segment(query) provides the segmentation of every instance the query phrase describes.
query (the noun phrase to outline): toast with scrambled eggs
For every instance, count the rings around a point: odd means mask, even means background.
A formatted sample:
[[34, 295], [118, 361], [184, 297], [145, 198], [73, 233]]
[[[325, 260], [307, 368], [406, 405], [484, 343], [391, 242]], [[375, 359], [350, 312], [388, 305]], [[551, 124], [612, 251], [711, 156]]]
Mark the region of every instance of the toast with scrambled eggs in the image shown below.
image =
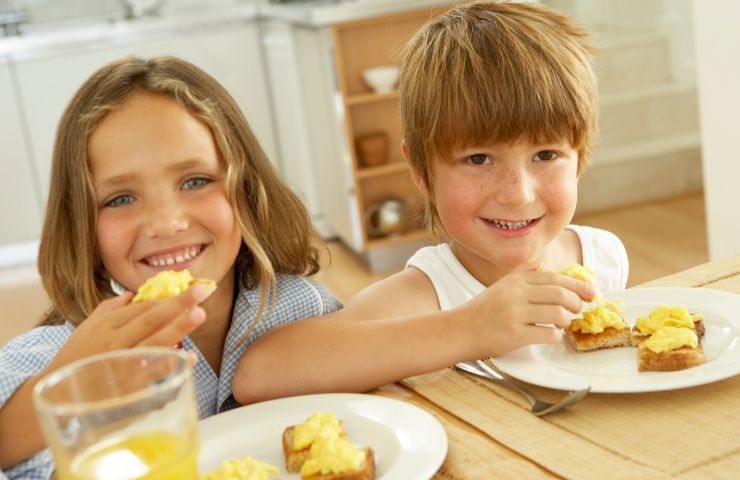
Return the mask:
[[[579, 351], [591, 351], [601, 349], [627, 346], [631, 344], [630, 330], [623, 321], [621, 308], [617, 302], [606, 300], [598, 293], [594, 300], [596, 306], [583, 312], [581, 317], [572, 321], [569, 327], [565, 329], [565, 337], [572, 347]], [[595, 285], [595, 276], [593, 271], [588, 268], [578, 264], [572, 264], [560, 273]]]
[[632, 345], [637, 346], [661, 328], [668, 326], [689, 328], [694, 330], [699, 340], [703, 338], [705, 330], [703, 322], [703, 315], [699, 314], [690, 314], [687, 309], [682, 307], [661, 305], [645, 316], [638, 317], [635, 325], [632, 330]]
[[216, 282], [210, 279], [194, 278], [188, 270], [186, 269], [179, 271], [163, 271], [154, 276], [147, 279], [145, 283], [140, 286], [135, 296], [132, 300], [132, 303], [160, 300], [170, 298], [178, 295], [186, 290], [192, 285], [199, 284], [205, 288], [209, 295], [216, 289]]
[[286, 468], [289, 472], [300, 472], [303, 479], [318, 480], [370, 480], [375, 478], [374, 453], [372, 449], [368, 447], [360, 449], [351, 444], [347, 439], [341, 422], [334, 415], [326, 413], [316, 413], [303, 423], [287, 428], [283, 433], [282, 439]]
[[704, 352], [697, 333], [692, 328], [667, 326], [655, 331], [650, 337], [639, 342], [638, 347], [638, 371], [675, 371], [690, 368], [705, 363]]

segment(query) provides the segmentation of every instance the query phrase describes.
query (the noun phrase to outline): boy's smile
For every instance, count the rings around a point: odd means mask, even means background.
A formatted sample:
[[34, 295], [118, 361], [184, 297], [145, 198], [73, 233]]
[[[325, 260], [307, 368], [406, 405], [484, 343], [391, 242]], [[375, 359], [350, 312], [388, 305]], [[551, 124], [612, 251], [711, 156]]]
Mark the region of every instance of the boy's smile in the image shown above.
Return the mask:
[[431, 187], [441, 222], [453, 240], [452, 248], [458, 258], [475, 277], [485, 284], [489, 284], [520, 264], [546, 261], [551, 246], [571, 220], [576, 206], [578, 154], [566, 143], [536, 145], [521, 141], [512, 144], [497, 143], [453, 151], [448, 159], [434, 158]]
[[525, 236], [535, 227], [542, 217], [531, 219], [515, 220], [483, 219], [497, 234], [504, 238], [515, 238]]
[[213, 279], [217, 282], [233, 278], [233, 265], [243, 240], [225, 189], [226, 171], [220, 159], [209, 128], [172, 100], [149, 93], [137, 93], [108, 114], [90, 136], [89, 153], [98, 209], [96, 232], [99, 253], [106, 271], [129, 290], [135, 291], [146, 279], [161, 271], [189, 269], [194, 276]]

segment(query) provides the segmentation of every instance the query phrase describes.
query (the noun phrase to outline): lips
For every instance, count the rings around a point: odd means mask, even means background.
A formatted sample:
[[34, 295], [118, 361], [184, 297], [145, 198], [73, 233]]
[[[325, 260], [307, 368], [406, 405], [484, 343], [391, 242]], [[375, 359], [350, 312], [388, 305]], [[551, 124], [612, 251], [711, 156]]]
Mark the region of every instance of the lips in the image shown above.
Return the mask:
[[203, 244], [192, 244], [154, 253], [143, 258], [141, 261], [151, 267], [158, 268], [166, 267], [175, 269], [186, 266], [192, 260], [202, 253], [207, 246]]
[[543, 217], [539, 217], [530, 219], [512, 220], [504, 220], [483, 218], [482, 220], [500, 236], [508, 238], [525, 236], [540, 222]]

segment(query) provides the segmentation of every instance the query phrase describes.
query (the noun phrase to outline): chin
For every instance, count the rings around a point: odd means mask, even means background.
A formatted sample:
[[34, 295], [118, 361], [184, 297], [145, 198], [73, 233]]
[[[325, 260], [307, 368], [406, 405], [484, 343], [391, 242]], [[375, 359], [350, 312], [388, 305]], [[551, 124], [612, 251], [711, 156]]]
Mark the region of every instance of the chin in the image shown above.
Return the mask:
[[513, 253], [505, 255], [499, 255], [493, 258], [493, 262], [498, 266], [503, 269], [512, 270], [518, 267], [523, 264], [537, 262], [533, 255], [529, 255], [528, 253]]

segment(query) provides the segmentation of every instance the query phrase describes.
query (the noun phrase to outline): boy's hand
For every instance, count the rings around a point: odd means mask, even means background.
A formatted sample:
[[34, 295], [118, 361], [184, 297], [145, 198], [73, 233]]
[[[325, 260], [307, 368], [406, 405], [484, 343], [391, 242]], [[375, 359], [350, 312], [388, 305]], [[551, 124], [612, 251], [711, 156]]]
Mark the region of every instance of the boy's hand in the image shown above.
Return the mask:
[[130, 302], [133, 297], [131, 292], [101, 302], [92, 314], [77, 327], [51, 363], [48, 371], [54, 370], [82, 358], [109, 351], [140, 346], [171, 346], [203, 324], [206, 318], [206, 312], [197, 305], [209, 295], [202, 286], [195, 285], [179, 295], [165, 300], [132, 304]]
[[479, 353], [478, 358], [500, 355], [529, 344], [553, 344], [561, 341], [562, 332], [558, 329], [568, 328], [573, 318], [582, 310], [584, 300], [588, 301], [594, 298], [596, 290], [592, 284], [555, 272], [533, 271], [533, 267], [528, 266], [516, 270], [502, 278], [460, 308], [466, 310], [465, 315], [475, 327], [470, 333], [475, 337], [471, 339]]

